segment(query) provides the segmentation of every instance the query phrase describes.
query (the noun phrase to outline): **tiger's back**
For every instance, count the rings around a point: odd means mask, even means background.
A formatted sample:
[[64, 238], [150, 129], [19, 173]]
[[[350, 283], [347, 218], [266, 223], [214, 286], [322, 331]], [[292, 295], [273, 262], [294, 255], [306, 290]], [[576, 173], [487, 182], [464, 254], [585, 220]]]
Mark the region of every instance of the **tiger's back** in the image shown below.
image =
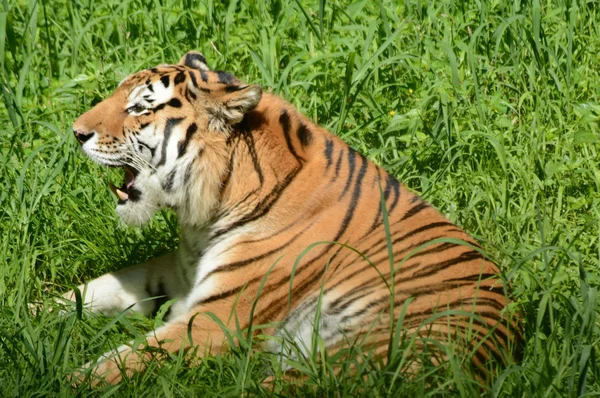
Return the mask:
[[[228, 233], [245, 225], [254, 229], [238, 241], [230, 244], [234, 257], [215, 271], [221, 276], [216, 285], [244, 286], [252, 298], [269, 272], [259, 303], [257, 321], [261, 323], [283, 320], [287, 332], [302, 336], [303, 343], [309, 348], [316, 307], [320, 300], [321, 332], [330, 347], [361, 330], [370, 334], [373, 348], [382, 353], [388, 348], [391, 275], [394, 273], [396, 320], [405, 301], [414, 298], [405, 314], [405, 324], [432, 334], [431, 328], [421, 323], [434, 314], [452, 310], [477, 313], [477, 318], [452, 318], [454, 325], [448, 329], [448, 318], [441, 316], [433, 333], [462, 333], [461, 328], [470, 327], [473, 333], [489, 334], [492, 328], [499, 339], [489, 339], [487, 350], [476, 359], [482, 365], [491, 353], [501, 358], [507, 349], [508, 329], [502, 324], [500, 313], [507, 303], [503, 286], [498, 277], [498, 268], [483, 256], [474, 240], [387, 173], [323, 128], [315, 125], [277, 97], [264, 95], [256, 110], [247, 114], [238, 131], [232, 133], [231, 141], [239, 141], [239, 153], [245, 153], [248, 164], [234, 163], [233, 170], [240, 167], [246, 171], [236, 196], [243, 197], [248, 190], [263, 189], [264, 199], [244, 221], [217, 229], [216, 235]], [[260, 148], [287, 147], [287, 164], [271, 175]], [[260, 134], [261, 127], [280, 130], [275, 139], [281, 141], [270, 145], [260, 140], [274, 139], [272, 134]], [[382, 193], [385, 200], [390, 235], [386, 236], [381, 201]], [[253, 170], [255, 186], [248, 187], [248, 170]], [[388, 243], [391, 243], [395, 269], [391, 270]], [[288, 309], [287, 297], [291, 290], [294, 304]], [[255, 163], [251, 154], [255, 149], [259, 161]], [[224, 198], [233, 189], [225, 185]], [[283, 153], [277, 158], [279, 166], [285, 158]], [[230, 289], [233, 297], [240, 289]], [[256, 276], [248, 282], [249, 272]], [[214, 299], [212, 295], [198, 301]], [[224, 291], [217, 293], [222, 300]]]
[[[405, 329], [450, 344], [452, 339], [463, 353], [474, 349], [473, 363], [481, 368], [489, 359], [505, 360], [511, 344], [512, 330], [501, 314], [508, 303], [497, 266], [485, 258], [472, 238], [379, 167], [320, 126], [314, 124], [286, 102], [253, 86], [244, 85], [227, 73], [209, 70], [202, 55], [188, 52], [179, 65], [165, 66], [137, 73], [125, 81], [113, 96], [76, 121], [74, 130], [85, 151], [97, 161], [133, 169], [120, 189], [118, 211], [124, 219], [138, 223], [140, 210], [167, 205], [178, 213], [181, 226], [181, 243], [177, 255], [145, 268], [146, 298], [158, 292], [182, 299], [177, 311], [156, 338], [149, 338], [148, 345], [161, 345], [167, 339], [169, 351], [186, 344], [187, 324], [198, 313], [213, 313], [226, 323], [233, 311], [244, 326], [275, 323], [274, 335], [286, 335], [307, 350], [311, 347], [316, 313], [320, 313], [318, 331], [326, 346], [334, 350], [357, 337], [366, 337], [366, 345], [381, 356], [389, 347], [391, 321], [403, 315]], [[193, 323], [192, 340], [218, 351], [223, 334], [219, 327]], [[101, 127], [108, 108], [131, 109], [120, 125], [105, 130]], [[98, 368], [113, 376], [116, 364]], [[270, 349], [283, 349], [283, 345], [272, 342]], [[104, 155], [117, 141], [112, 155]], [[126, 270], [114, 278], [125, 279]], [[137, 301], [144, 294], [131, 294]], [[142, 365], [134, 361], [133, 371]]]

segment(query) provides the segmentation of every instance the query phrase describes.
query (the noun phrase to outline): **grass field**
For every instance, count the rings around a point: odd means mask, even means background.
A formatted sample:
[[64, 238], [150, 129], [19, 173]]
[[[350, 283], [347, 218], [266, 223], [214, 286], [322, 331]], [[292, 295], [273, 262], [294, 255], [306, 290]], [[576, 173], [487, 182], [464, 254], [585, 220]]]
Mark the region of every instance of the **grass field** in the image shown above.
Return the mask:
[[[0, 15], [0, 73], [3, 103], [0, 114], [0, 396], [194, 396], [269, 395], [279, 391], [320, 396], [516, 396], [565, 397], [600, 395], [600, 338], [598, 314], [600, 275], [600, 4], [599, 0], [497, 1], [415, 1], [365, 0], [349, 3], [290, 0], [253, 1], [89, 0], [3, 0]], [[177, 221], [172, 213], [162, 212], [144, 229], [124, 228], [117, 218], [107, 182], [122, 177], [83, 158], [72, 136], [71, 126], [76, 117], [111, 92], [127, 74], [161, 63], [175, 63], [189, 49], [201, 50], [212, 65], [278, 93], [403, 181], [477, 238], [499, 264], [514, 293], [514, 308], [523, 314], [526, 343], [523, 360], [500, 371], [493, 383], [482, 391], [474, 380], [454, 367], [424, 369], [423, 374], [409, 380], [395, 374], [397, 365], [368, 360], [356, 365], [360, 373], [332, 374], [329, 360], [307, 360], [297, 365], [309, 377], [301, 390], [290, 390], [284, 381], [275, 382], [275, 392], [261, 385], [266, 357], [243, 346], [191, 368], [179, 356], [116, 387], [93, 390], [88, 386], [70, 387], [66, 377], [88, 361], [161, 323], [141, 316], [109, 318], [66, 307], [64, 312], [44, 311], [58, 294], [85, 280], [147, 259], [177, 247]]]

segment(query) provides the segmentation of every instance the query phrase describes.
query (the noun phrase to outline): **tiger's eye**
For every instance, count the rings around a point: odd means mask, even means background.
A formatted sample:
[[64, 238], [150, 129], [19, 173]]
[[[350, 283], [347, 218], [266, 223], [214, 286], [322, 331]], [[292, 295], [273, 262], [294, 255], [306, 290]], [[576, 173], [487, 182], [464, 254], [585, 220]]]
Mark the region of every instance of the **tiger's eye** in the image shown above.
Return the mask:
[[128, 113], [138, 113], [143, 112], [146, 108], [142, 105], [138, 103], [139, 104], [135, 104], [129, 107], [127, 110]]

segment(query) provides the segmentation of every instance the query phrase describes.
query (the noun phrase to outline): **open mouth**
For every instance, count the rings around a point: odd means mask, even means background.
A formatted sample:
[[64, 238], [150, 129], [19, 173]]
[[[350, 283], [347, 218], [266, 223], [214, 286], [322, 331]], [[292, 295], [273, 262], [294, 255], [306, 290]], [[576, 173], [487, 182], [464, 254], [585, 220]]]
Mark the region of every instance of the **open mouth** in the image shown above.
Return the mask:
[[117, 196], [119, 200], [119, 204], [122, 204], [126, 202], [131, 199], [135, 199], [134, 197], [138, 196], [139, 193], [140, 192], [133, 187], [135, 177], [138, 173], [138, 171], [128, 166], [123, 166], [124, 174], [124, 181], [121, 187], [117, 188], [113, 183], [109, 183], [109, 186], [112, 192]]

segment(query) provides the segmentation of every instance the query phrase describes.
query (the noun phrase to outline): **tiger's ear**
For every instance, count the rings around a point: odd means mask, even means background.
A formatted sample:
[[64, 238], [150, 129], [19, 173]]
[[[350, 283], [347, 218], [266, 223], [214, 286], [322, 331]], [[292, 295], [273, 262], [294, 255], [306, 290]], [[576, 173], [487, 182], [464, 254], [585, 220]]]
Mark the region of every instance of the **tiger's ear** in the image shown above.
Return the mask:
[[262, 89], [259, 85], [251, 84], [253, 85], [239, 86], [240, 87], [226, 98], [224, 104], [228, 111], [229, 115], [229, 122], [233, 124], [241, 121], [245, 114], [253, 110], [259, 103], [262, 97]]
[[217, 130], [226, 130], [228, 126], [241, 122], [245, 114], [253, 110], [258, 104], [262, 97], [262, 87], [254, 85], [233, 86], [229, 86], [230, 93], [220, 99], [218, 107], [210, 109], [212, 115], [211, 126]]
[[179, 65], [181, 65], [200, 70], [206, 71], [211, 70], [207, 64], [205, 57], [201, 53], [194, 51], [189, 51], [183, 56], [179, 62]]

